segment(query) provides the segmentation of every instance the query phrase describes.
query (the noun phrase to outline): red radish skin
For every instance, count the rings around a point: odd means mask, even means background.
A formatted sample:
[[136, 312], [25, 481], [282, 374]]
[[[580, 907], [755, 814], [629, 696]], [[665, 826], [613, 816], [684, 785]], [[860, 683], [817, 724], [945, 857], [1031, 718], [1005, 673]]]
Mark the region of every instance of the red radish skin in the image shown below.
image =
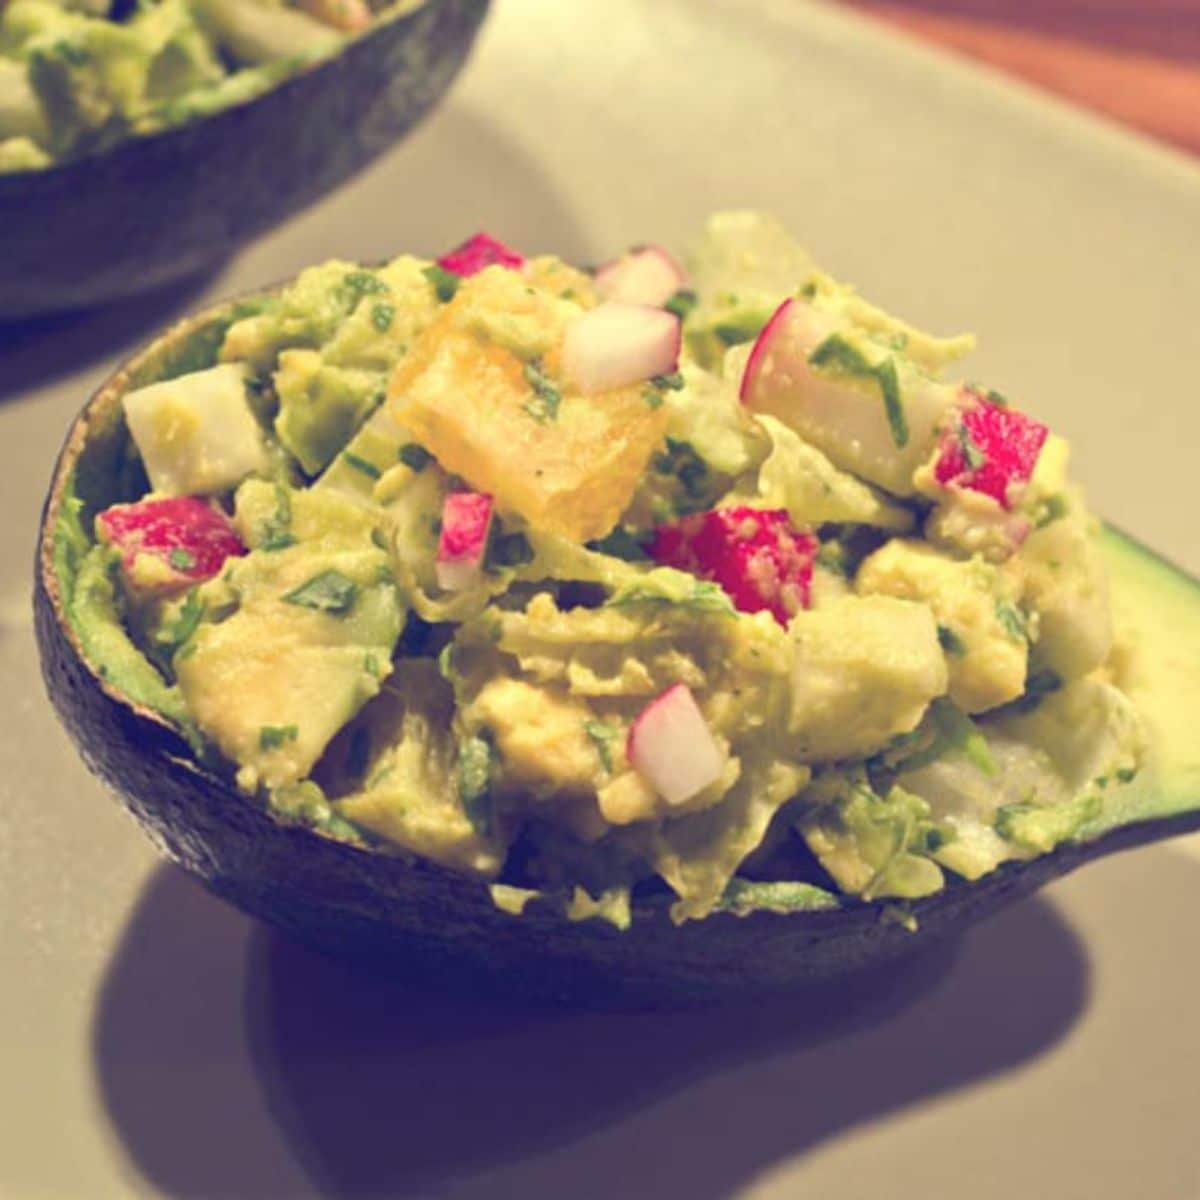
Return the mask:
[[746, 507], [733, 507], [695, 514], [656, 528], [648, 553], [657, 563], [683, 570], [721, 585], [739, 611], [752, 613], [766, 610], [784, 627], [796, 613], [810, 605], [813, 566], [819, 543], [811, 533], [794, 529], [785, 510], [763, 510]]
[[685, 282], [685, 272], [669, 253], [661, 247], [654, 245], [637, 249], [598, 268], [594, 279], [597, 292], [604, 300], [632, 304], [640, 304], [660, 307], [676, 293]]
[[493, 513], [493, 501], [491, 495], [471, 492], [460, 492], [447, 495], [444, 499], [435, 566], [439, 586], [446, 591], [461, 591], [474, 585], [481, 578]]
[[[971, 388], [963, 388], [963, 397], [966, 403], [949, 429], [943, 433], [934, 470], [935, 480], [944, 487], [965, 488], [991, 497], [1006, 510], [1011, 510], [1030, 478], [1049, 432], [1046, 426], [1016, 410], [990, 402]], [[981, 457], [981, 462], [973, 467], [968, 460], [968, 446]]]
[[725, 757], [710, 730], [689, 688], [683, 684], [675, 684], [663, 692], [642, 710], [631, 725], [626, 744], [626, 755], [632, 766], [670, 806], [680, 806], [720, 779], [725, 767]]
[[786, 321], [796, 301], [790, 298], [781, 303], [761, 330], [753, 345], [745, 365], [739, 388], [739, 398], [742, 404], [747, 404], [749, 396], [765, 363], [766, 356], [772, 343]]
[[480, 232], [439, 258], [436, 264], [446, 271], [461, 277], [469, 277], [490, 266], [496, 265], [518, 271], [525, 263], [525, 257], [486, 233]]
[[681, 342], [680, 320], [673, 314], [647, 305], [605, 303], [575, 319], [567, 328], [562, 349], [562, 366], [565, 377], [584, 395], [605, 391], [674, 372], [677, 366]]
[[[144, 500], [136, 503], [115, 505], [99, 514], [95, 521], [99, 541], [114, 547], [120, 552], [122, 566], [131, 585], [145, 590], [168, 591], [199, 583], [218, 574], [228, 558], [246, 554], [246, 549], [232, 524], [223, 512], [202, 498], [186, 496]], [[167, 572], [155, 572], [155, 583], [148, 584], [135, 571], [136, 559], [147, 554], [167, 567]]]

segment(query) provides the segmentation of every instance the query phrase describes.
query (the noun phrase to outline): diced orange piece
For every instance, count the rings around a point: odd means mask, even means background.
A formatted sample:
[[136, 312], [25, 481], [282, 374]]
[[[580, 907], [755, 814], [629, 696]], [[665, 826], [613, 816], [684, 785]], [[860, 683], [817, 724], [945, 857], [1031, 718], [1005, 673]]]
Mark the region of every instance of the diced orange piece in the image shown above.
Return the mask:
[[582, 397], [562, 381], [559, 364], [563, 336], [568, 323], [582, 312], [579, 306], [531, 285], [517, 273], [490, 268], [466, 280], [393, 375], [388, 394], [396, 416], [448, 471], [461, 476], [474, 490], [492, 494], [499, 509], [517, 513], [535, 527], [581, 542], [601, 537], [614, 527], [665, 434], [667, 414], [645, 382]]

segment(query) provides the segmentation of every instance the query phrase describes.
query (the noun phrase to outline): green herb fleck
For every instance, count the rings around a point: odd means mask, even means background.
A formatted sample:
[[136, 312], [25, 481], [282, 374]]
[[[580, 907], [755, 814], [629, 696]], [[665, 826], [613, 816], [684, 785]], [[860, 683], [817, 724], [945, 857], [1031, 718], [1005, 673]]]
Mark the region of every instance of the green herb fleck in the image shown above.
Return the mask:
[[1064, 495], [1056, 493], [1044, 499], [1038, 506], [1035, 518], [1035, 527], [1040, 529], [1067, 515], [1069, 508], [1068, 500]]
[[372, 307], [371, 314], [371, 321], [378, 332], [385, 333], [390, 330], [395, 314], [395, 308], [391, 303], [379, 302]]
[[841, 335], [835, 333], [824, 340], [809, 354], [809, 363], [813, 366], [836, 374], [875, 381], [880, 389], [893, 442], [899, 448], [906, 446], [910, 437], [903, 406], [898, 372], [894, 358], [889, 356], [877, 364], [872, 364], [858, 347]]
[[686, 382], [681, 372], [676, 371], [669, 374], [652, 376], [649, 381], [651, 385], [660, 390], [680, 391], [685, 387]]
[[1015, 641], [1028, 641], [1027, 621], [1021, 611], [1007, 601], [998, 600], [995, 605], [995, 612], [997, 619], [1010, 638]]
[[352, 307], [366, 295], [385, 293], [388, 290], [386, 284], [371, 272], [364, 270], [356, 270], [348, 274], [343, 281], [342, 287], [349, 298]]
[[524, 376], [534, 393], [533, 398], [523, 406], [524, 410], [540, 424], [546, 424], [556, 419], [561, 401], [561, 395], [557, 387], [544, 372], [540, 360], [534, 359], [525, 365]]
[[462, 743], [459, 753], [457, 769], [457, 780], [459, 796], [470, 821], [477, 831], [486, 835], [491, 831], [492, 815], [488, 801], [493, 761], [493, 750], [491, 744], [482, 736], [471, 736]]
[[680, 289], [673, 294], [664, 305], [664, 309], [678, 317], [681, 321], [685, 320], [698, 304], [698, 295], [690, 289]]
[[613, 771], [612, 742], [620, 736], [620, 731], [615, 727], [603, 722], [590, 720], [584, 723], [584, 731], [594, 745], [604, 770], [610, 775]]
[[342, 452], [341, 457], [349, 467], [374, 480], [380, 479], [382, 473], [381, 469], [369, 460], [348, 449]]
[[660, 407], [664, 401], [664, 397], [661, 392], [652, 387], [643, 388], [642, 397], [644, 401], [650, 409], [654, 410]]
[[455, 295], [461, 282], [461, 278], [438, 265], [434, 264], [424, 269], [423, 274], [434, 288], [438, 300], [444, 303], [450, 301]]
[[414, 442], [409, 442], [399, 448], [399, 460], [415, 472], [419, 473], [433, 461], [433, 456], [422, 446]]
[[967, 468], [972, 471], [976, 471], [986, 463], [986, 455], [974, 440], [965, 423], [960, 423], [956, 430], [955, 436]]
[[1132, 782], [1136, 777], [1138, 773], [1137, 768], [1127, 767], [1121, 767], [1114, 773], [1118, 783], [1125, 784]]
[[204, 615], [204, 605], [200, 598], [197, 589], [193, 588], [187, 593], [174, 621], [155, 636], [154, 641], [168, 663], [194, 634]]
[[358, 594], [358, 585], [337, 570], [331, 569], [320, 573], [283, 597], [284, 602], [337, 616], [344, 616], [354, 607]]
[[947, 625], [937, 624], [937, 635], [939, 644], [946, 653], [958, 657], [963, 657], [967, 652], [967, 647], [958, 633]]
[[259, 747], [263, 750], [277, 749], [287, 742], [295, 741], [298, 736], [298, 728], [295, 724], [286, 726], [261, 726], [259, 736]]
[[653, 466], [656, 472], [674, 477], [679, 481], [690, 504], [686, 511], [681, 505], [680, 512], [691, 511], [705, 507], [709, 470], [706, 463], [688, 442], [669, 437], [666, 440], [667, 451], [654, 459]]
[[375, 677], [379, 677], [379, 664], [378, 657], [373, 653], [368, 653], [364, 656], [363, 665], [363, 669], [369, 674]]
[[342, 457], [346, 463], [354, 469], [373, 479], [380, 479], [382, 472], [375, 464], [348, 450], [343, 452]]
[[290, 493], [284, 485], [278, 483], [275, 488], [276, 505], [274, 513], [262, 525], [259, 547], [266, 551], [278, 551], [295, 544], [295, 539], [290, 530], [292, 517]]
[[195, 567], [196, 559], [188, 550], [176, 546], [169, 552], [169, 564], [178, 571], [186, 571]]

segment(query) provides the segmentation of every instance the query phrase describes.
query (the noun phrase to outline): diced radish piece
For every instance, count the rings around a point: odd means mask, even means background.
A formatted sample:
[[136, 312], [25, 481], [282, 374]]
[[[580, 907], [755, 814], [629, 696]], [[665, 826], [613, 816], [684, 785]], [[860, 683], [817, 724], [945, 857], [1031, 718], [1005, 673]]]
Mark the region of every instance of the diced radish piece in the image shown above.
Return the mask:
[[680, 322], [676, 316], [664, 310], [644, 305], [605, 303], [575, 319], [567, 328], [562, 353], [564, 375], [585, 395], [624, 386], [656, 376], [670, 374], [676, 369], [680, 347]]
[[683, 570], [719, 584], [740, 611], [750, 613], [766, 610], [784, 627], [796, 613], [809, 606], [814, 561], [819, 542], [810, 533], [793, 529], [786, 510], [763, 510], [746, 507], [731, 507], [688, 516], [657, 528], [648, 552], [657, 563]]
[[458, 492], [447, 495], [443, 503], [440, 532], [435, 565], [438, 584], [445, 591], [462, 591], [476, 584], [482, 575], [493, 511], [493, 501], [491, 495], [471, 492]]
[[666, 250], [658, 246], [646, 246], [633, 251], [598, 268], [594, 280], [597, 292], [604, 300], [623, 303], [662, 306], [685, 282], [685, 272]]
[[[781, 304], [761, 331], [748, 358], [740, 386], [740, 398], [747, 407], [779, 418], [839, 466], [899, 496], [914, 495], [913, 474], [933, 449], [944, 413], [957, 402], [957, 388], [897, 368], [895, 357], [881, 352], [859, 372], [843, 370], [845, 358], [860, 356], [859, 336], [845, 318], [819, 310], [802, 300], [790, 299]], [[809, 361], [835, 346], [839, 337], [844, 355], [830, 354], [826, 367]]]
[[[153, 592], [170, 591], [197, 583], [217, 575], [228, 558], [246, 554], [246, 549], [229, 519], [217, 508], [198, 497], [171, 497], [115, 505], [100, 513], [96, 520], [97, 536], [102, 543], [114, 546], [120, 552], [122, 566], [130, 583], [135, 589]], [[152, 558], [154, 565], [149, 571], [137, 563], [144, 558]]]
[[676, 684], [663, 692], [641, 711], [630, 727], [626, 748], [627, 757], [633, 767], [670, 806], [682, 805], [721, 777], [725, 764], [725, 758], [688, 687], [682, 684]]
[[448, 272], [463, 277], [469, 277], [492, 265], [519, 270], [526, 262], [523, 256], [488, 234], [480, 232], [438, 259], [437, 264]]
[[1049, 432], [1046, 426], [1018, 411], [989, 401], [970, 388], [962, 388], [962, 398], [966, 402], [952, 426], [943, 433], [934, 470], [936, 481], [943, 486], [966, 488], [989, 496], [1010, 511], [1030, 479]]

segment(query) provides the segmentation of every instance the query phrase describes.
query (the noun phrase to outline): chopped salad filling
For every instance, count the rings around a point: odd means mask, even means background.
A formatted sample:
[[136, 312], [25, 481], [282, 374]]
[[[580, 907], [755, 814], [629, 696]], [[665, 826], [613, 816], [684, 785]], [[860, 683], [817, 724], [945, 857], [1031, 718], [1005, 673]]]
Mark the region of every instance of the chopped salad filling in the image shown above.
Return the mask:
[[1066, 443], [997, 395], [945, 376], [972, 340], [934, 338], [876, 308], [819, 270], [775, 221], [755, 213], [713, 216], [683, 267], [664, 248], [640, 246], [591, 273], [480, 234], [435, 262], [404, 255], [375, 270], [335, 260], [313, 269], [224, 328], [214, 360], [130, 391], [123, 399], [133, 449], [130, 494], [98, 514], [83, 568], [112, 581], [115, 612], [171, 702], [162, 706], [276, 815], [380, 852], [408, 852], [489, 883], [504, 911], [523, 912], [530, 897], [568, 896], [567, 915], [629, 921], [631, 898], [665, 895], [677, 921], [749, 909], [756, 888], [778, 909], [919, 898], [1070, 841], [1142, 764], [1145, 734], [1114, 670], [1107, 589], [1085, 503], [1066, 473]]
[[166, 129], [252, 99], [311, 62], [334, 52], [345, 39], [366, 29], [385, 5], [373, 0], [91, 0], [5, 0], [0, 5], [0, 174], [40, 169], [103, 150], [127, 138]]

